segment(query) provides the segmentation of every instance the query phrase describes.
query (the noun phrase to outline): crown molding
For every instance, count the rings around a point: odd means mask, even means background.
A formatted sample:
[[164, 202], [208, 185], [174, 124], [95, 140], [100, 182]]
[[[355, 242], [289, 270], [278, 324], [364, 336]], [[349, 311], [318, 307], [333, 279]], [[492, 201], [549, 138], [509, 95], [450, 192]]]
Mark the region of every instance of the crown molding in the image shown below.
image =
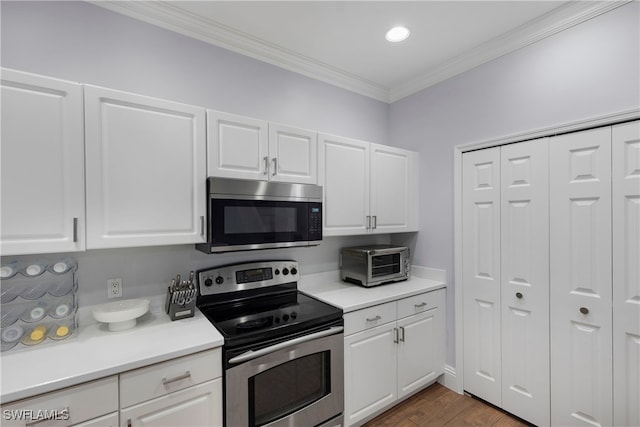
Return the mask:
[[485, 63], [532, 44], [610, 11], [627, 3], [632, 0], [598, 2], [584, 1], [571, 2], [517, 28], [480, 45], [472, 50], [453, 58], [434, 69], [429, 70], [422, 75], [394, 87], [390, 89], [389, 102], [392, 103]]
[[235, 52], [386, 103], [392, 103], [485, 63], [572, 27], [625, 4], [632, 0], [618, 0], [598, 2], [586, 1], [572, 1], [528, 23], [483, 44], [474, 49], [456, 57], [416, 78], [392, 87], [387, 87], [325, 63], [286, 49], [220, 23], [191, 13], [171, 3], [156, 1], [90, 0], [89, 3]]
[[104, 8], [217, 46], [306, 76], [311, 78], [385, 102], [389, 102], [389, 89], [385, 86], [289, 50], [237, 30], [215, 21], [207, 19], [184, 10], [172, 4], [159, 1], [131, 1], [89, 0], [90, 3]]

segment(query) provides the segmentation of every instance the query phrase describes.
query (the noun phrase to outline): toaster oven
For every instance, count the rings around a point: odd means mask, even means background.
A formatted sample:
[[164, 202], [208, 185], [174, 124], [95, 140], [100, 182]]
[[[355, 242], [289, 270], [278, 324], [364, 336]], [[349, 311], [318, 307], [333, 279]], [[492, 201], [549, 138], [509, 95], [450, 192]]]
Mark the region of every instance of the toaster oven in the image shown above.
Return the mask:
[[409, 248], [401, 246], [385, 245], [368, 245], [370, 246], [349, 247], [341, 249], [340, 263], [341, 279], [344, 281], [357, 284], [366, 287], [370, 287], [410, 279], [410, 256]]

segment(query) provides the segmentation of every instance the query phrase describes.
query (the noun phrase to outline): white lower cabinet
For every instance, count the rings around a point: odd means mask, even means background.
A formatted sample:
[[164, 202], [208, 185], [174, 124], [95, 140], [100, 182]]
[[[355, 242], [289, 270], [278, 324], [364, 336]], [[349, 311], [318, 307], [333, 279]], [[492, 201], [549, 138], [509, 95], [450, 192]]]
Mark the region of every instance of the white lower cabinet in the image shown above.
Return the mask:
[[121, 427], [140, 426], [222, 426], [222, 380], [221, 349], [213, 349], [120, 374], [120, 423]]
[[116, 427], [118, 419], [118, 376], [112, 376], [14, 402], [7, 405], [2, 405], [2, 426], [7, 427], [21, 426], [23, 427], [35, 425], [42, 426], [92, 426], [96, 425]]
[[217, 348], [163, 362], [71, 387], [10, 403], [2, 406], [2, 426], [14, 427], [41, 426], [108, 427], [152, 426], [181, 427], [214, 427], [223, 425], [221, 349]]
[[386, 409], [393, 404], [434, 381], [444, 370], [444, 303], [445, 291], [442, 289], [352, 312], [345, 315], [345, 425], [361, 424]]
[[120, 423], [121, 427], [142, 426], [222, 426], [222, 379], [218, 379], [194, 386], [121, 410]]

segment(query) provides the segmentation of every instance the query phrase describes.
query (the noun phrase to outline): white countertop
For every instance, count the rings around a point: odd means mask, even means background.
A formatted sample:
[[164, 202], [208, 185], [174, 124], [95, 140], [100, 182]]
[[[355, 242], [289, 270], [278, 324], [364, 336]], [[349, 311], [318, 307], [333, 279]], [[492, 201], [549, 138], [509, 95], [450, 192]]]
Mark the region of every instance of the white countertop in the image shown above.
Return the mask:
[[371, 287], [363, 287], [358, 285], [342, 282], [339, 277], [339, 272], [321, 273], [302, 277], [298, 285], [299, 290], [340, 308], [346, 313], [395, 300], [446, 287], [443, 270], [422, 269], [419, 276], [415, 272], [409, 280]]
[[195, 317], [173, 321], [162, 311], [151, 311], [139, 318], [138, 323], [133, 329], [117, 332], [109, 332], [106, 324], [93, 323], [79, 328], [76, 335], [62, 342], [44, 345], [39, 348], [3, 353], [0, 362], [1, 378], [0, 382], [1, 402], [5, 403], [108, 376], [144, 366], [201, 351], [221, 346], [223, 342], [223, 337], [200, 311], [196, 310]]

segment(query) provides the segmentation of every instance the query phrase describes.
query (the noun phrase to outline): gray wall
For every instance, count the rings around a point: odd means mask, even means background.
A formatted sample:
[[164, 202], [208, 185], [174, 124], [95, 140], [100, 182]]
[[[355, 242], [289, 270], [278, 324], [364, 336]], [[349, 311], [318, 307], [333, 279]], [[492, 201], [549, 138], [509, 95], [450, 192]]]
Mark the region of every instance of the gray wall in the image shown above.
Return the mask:
[[[640, 3], [633, 2], [563, 32], [481, 66], [435, 86], [394, 103], [390, 107], [390, 141], [397, 145], [420, 152], [420, 229], [414, 252], [414, 264], [444, 269], [448, 272], [448, 283], [454, 284], [453, 147], [527, 132], [640, 107]], [[448, 345], [447, 360], [453, 367], [454, 343], [453, 337], [454, 315], [453, 292], [448, 292], [447, 309]]]
[[[2, 0], [1, 5], [1, 66], [48, 76], [148, 95], [384, 144], [388, 142], [388, 105], [226, 50], [141, 22], [84, 2], [15, 2]], [[191, 269], [255, 259], [291, 258], [299, 260], [303, 274], [338, 269], [338, 251], [342, 246], [389, 241], [388, 236], [373, 237], [326, 238], [319, 247], [294, 250], [277, 250], [217, 255], [206, 255], [196, 251], [193, 245], [107, 250], [94, 250], [71, 255], [79, 261], [79, 302], [82, 306], [106, 302], [106, 278], [122, 277], [125, 298], [163, 294], [171, 277], [179, 273], [184, 276]], [[64, 255], [43, 255], [42, 259], [55, 260]], [[35, 257], [18, 257], [29, 261]]]

